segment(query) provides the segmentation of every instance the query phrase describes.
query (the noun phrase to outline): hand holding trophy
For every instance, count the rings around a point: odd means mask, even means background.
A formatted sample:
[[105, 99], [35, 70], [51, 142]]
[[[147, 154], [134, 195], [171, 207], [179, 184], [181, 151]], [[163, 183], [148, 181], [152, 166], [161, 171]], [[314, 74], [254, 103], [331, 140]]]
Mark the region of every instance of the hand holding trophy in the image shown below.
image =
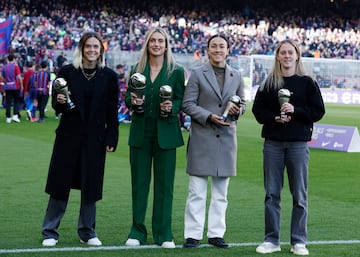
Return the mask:
[[[159, 92], [160, 99], [160, 103], [162, 103], [167, 100], [170, 100], [172, 96], [172, 90], [171, 86], [168, 85], [164, 85], [160, 87]], [[160, 117], [166, 118], [167, 117], [168, 117], [171, 112], [171, 108], [167, 107], [166, 111], [162, 111], [164, 110], [160, 109]]]
[[233, 96], [232, 96], [228, 102], [225, 110], [223, 114], [222, 113], [222, 117], [223, 121], [227, 121], [230, 115], [229, 114], [230, 109], [235, 105], [240, 107], [241, 103], [241, 98], [239, 96], [235, 95]]
[[[285, 89], [283, 88], [278, 91], [278, 97], [280, 106], [281, 106], [285, 103], [288, 103], [290, 99], [291, 93], [288, 89]], [[285, 112], [281, 112], [280, 117], [281, 120], [286, 120], [287, 116]]]
[[131, 75], [129, 82], [129, 85], [131, 92], [135, 93], [136, 97], [143, 100], [142, 104], [141, 105], [135, 104], [134, 103], [132, 107], [135, 113], [144, 113], [144, 105], [145, 95], [146, 81], [146, 77], [140, 73], [133, 73], [135, 74]]
[[61, 78], [57, 78], [54, 82], [53, 87], [54, 85], [54, 90], [61, 94], [65, 95], [66, 99], [67, 109], [70, 110], [75, 108], [75, 105], [70, 98], [68, 89], [67, 82], [65, 79]]

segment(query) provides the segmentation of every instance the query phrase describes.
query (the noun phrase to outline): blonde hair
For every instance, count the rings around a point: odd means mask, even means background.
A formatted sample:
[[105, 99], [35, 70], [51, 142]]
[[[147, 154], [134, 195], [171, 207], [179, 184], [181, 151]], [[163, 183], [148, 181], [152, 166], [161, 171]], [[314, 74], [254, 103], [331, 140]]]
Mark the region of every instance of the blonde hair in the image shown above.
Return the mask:
[[154, 33], [158, 32], [158, 33], [162, 34], [165, 39], [166, 45], [166, 49], [164, 55], [164, 61], [166, 62], [167, 66], [167, 75], [169, 76], [174, 70], [176, 66], [176, 61], [172, 53], [170, 46], [170, 42], [168, 34], [163, 28], [160, 28], [156, 27], [158, 28], [154, 28], [148, 32], [145, 42], [142, 48], [140, 53], [140, 57], [137, 65], [136, 72], [143, 73], [144, 70], [148, 61], [148, 45], [151, 38]]
[[301, 52], [299, 47], [295, 41], [288, 39], [285, 40], [281, 41], [277, 46], [275, 50], [275, 58], [274, 65], [271, 71], [264, 82], [261, 87], [261, 90], [267, 89], [268, 90], [271, 88], [275, 89], [279, 89], [283, 87], [284, 82], [281, 68], [281, 64], [277, 58], [278, 57], [281, 46], [285, 44], [286, 43], [291, 44], [294, 48], [296, 52], [297, 56], [297, 60], [295, 70], [295, 74], [301, 76], [307, 75], [306, 74], [302, 61], [301, 56]]
[[73, 64], [76, 69], [80, 68], [83, 69], [83, 62], [82, 64], [83, 58], [83, 51], [86, 41], [90, 38], [96, 38], [100, 43], [100, 56], [97, 63], [97, 68], [100, 69], [105, 67], [105, 60], [104, 53], [105, 51], [103, 43], [101, 38], [97, 33], [93, 32], [87, 32], [82, 35], [82, 36], [77, 47], [76, 48], [74, 52], [74, 57]]

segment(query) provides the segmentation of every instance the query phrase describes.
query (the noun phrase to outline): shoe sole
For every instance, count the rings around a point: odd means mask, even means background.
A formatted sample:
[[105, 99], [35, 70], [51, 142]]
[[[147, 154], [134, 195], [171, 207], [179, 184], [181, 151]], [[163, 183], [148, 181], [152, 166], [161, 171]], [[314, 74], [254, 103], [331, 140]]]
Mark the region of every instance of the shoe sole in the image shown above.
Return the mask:
[[201, 245], [199, 244], [197, 245], [183, 245], [183, 248], [197, 248]]
[[94, 244], [87, 242], [86, 242], [82, 240], [80, 240], [80, 242], [88, 245], [89, 246], [102, 246], [102, 242], [101, 244]]
[[52, 244], [46, 244], [42, 243], [43, 246], [46, 247], [53, 247], [57, 245], [58, 241], [59, 240], [55, 240]]
[[277, 249], [273, 249], [265, 251], [261, 251], [256, 249], [256, 251], [257, 253], [266, 254], [277, 252], [280, 252], [281, 250], [281, 248], [275, 248]]
[[125, 245], [125, 246], [134, 247], [142, 245], [141, 244], [139, 240], [137, 241], [139, 242], [134, 242], [128, 243], [126, 240]]
[[294, 253], [292, 254], [300, 256], [305, 256], [309, 255], [308, 251], [307, 253], [301, 253], [295, 252], [293, 248], [291, 248], [290, 251], [290, 253]]

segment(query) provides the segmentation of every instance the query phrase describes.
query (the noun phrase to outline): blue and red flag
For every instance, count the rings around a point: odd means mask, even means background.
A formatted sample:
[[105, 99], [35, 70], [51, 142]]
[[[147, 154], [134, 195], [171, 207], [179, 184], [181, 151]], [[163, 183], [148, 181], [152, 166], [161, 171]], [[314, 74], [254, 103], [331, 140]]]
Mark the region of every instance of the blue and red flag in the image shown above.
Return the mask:
[[0, 23], [0, 55], [6, 54], [9, 52], [11, 41], [12, 23], [12, 19], [11, 17], [7, 19], [4, 22]]

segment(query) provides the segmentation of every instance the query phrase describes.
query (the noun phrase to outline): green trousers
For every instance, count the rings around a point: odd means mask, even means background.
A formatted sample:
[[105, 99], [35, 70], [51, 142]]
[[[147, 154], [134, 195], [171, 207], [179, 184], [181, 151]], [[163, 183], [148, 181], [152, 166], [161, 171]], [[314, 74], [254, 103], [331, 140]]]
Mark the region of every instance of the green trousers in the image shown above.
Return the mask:
[[176, 149], [165, 150], [160, 148], [156, 136], [145, 136], [143, 146], [139, 148], [135, 147], [130, 147], [131, 178], [132, 186], [132, 200], [133, 222], [128, 238], [138, 239], [144, 245], [147, 240], [147, 230], [145, 224], [145, 217], [149, 195], [149, 190], [151, 179], [151, 169], [153, 165], [154, 183], [153, 211], [152, 222], [152, 231], [154, 243], [161, 245], [164, 241], [173, 241], [172, 228], [172, 210], [174, 182], [176, 159]]

